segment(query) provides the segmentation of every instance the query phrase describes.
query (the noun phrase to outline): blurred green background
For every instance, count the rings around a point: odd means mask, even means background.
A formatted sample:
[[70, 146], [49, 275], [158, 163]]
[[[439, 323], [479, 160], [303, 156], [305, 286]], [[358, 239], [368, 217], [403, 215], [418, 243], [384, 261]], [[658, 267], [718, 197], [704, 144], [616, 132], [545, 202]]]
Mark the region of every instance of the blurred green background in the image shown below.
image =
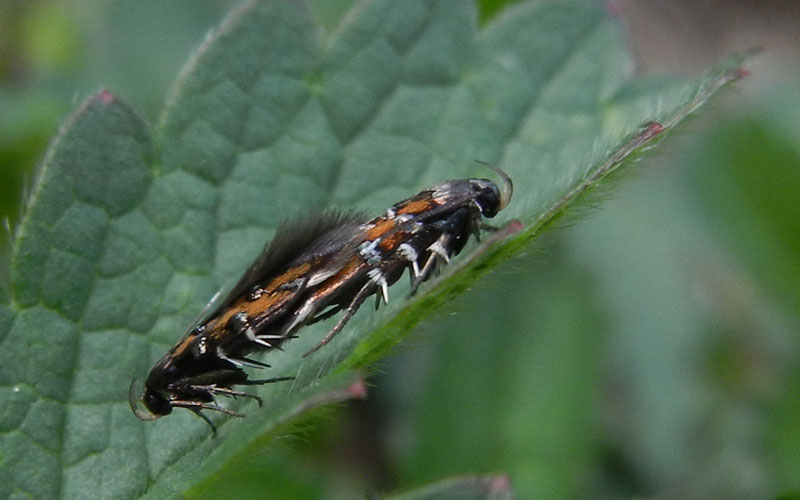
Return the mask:
[[[359, 498], [365, 493], [407, 488], [456, 474], [508, 472], [520, 498], [768, 498], [800, 488], [800, 92], [800, 7], [772, 2], [633, 1], [609, 4], [629, 38], [636, 71], [692, 74], [730, 53], [760, 46], [765, 50], [746, 64], [753, 74], [719, 97], [700, 117], [664, 142], [639, 165], [642, 174], [622, 182], [594, 214], [540, 239], [526, 255], [513, 259], [417, 329], [410, 340], [379, 366], [367, 400], [331, 410], [297, 434], [265, 449], [234, 476], [221, 479], [205, 493], [207, 498]], [[24, 191], [59, 124], [79, 102], [105, 87], [134, 105], [153, 124], [165, 96], [190, 52], [238, 0], [0, 1], [0, 217], [17, 223]], [[313, 11], [323, 25], [332, 29], [351, 3], [313, 0]], [[505, 2], [481, 2], [484, 22]], [[2, 255], [8, 257], [8, 235], [3, 233]]]

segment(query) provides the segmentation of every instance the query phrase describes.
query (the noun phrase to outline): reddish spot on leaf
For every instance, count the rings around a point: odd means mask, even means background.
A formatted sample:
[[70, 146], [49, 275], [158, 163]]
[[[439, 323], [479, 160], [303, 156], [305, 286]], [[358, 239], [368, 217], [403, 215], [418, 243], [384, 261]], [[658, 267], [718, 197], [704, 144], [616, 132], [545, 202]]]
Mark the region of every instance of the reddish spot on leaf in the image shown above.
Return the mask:
[[505, 229], [511, 234], [521, 231], [525, 228], [524, 224], [520, 221], [515, 218], [507, 223]]
[[107, 104], [111, 103], [114, 99], [114, 95], [108, 91], [107, 90], [103, 90], [98, 96], [98, 98], [102, 103]]
[[507, 493], [512, 490], [511, 486], [510, 477], [503, 475], [505, 476], [499, 476], [492, 479], [488, 489], [489, 493]]
[[353, 398], [362, 399], [366, 398], [367, 392], [366, 386], [363, 380], [364, 379], [360, 379], [349, 386], [348, 385], [347, 391]]
[[649, 122], [646, 126], [645, 131], [647, 135], [652, 136], [656, 135], [664, 130], [664, 126], [659, 123], [655, 122]]
[[618, 2], [614, 1], [608, 1], [604, 3], [605, 9], [608, 15], [614, 17], [619, 17], [622, 8]]

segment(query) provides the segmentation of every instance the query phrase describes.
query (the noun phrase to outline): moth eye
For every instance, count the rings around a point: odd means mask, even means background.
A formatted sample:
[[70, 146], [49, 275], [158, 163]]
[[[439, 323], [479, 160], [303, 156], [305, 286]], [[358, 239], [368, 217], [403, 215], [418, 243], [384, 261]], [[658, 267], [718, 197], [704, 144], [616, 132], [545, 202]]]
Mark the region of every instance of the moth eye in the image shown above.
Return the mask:
[[157, 394], [152, 392], [146, 392], [143, 401], [144, 405], [155, 415], [168, 415], [172, 410], [168, 400]]
[[485, 188], [484, 187], [478, 195], [476, 199], [481, 211], [482, 215], [490, 218], [495, 216], [498, 212], [500, 201], [499, 193], [495, 189]]

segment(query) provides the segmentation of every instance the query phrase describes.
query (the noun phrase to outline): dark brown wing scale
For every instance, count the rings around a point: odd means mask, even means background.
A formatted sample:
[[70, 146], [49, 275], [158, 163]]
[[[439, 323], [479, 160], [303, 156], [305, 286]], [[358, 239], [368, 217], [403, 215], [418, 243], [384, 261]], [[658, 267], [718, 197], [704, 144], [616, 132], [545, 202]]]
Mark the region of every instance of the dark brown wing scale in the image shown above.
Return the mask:
[[359, 213], [331, 212], [282, 225], [271, 243], [224, 298], [154, 366], [146, 380], [141, 400], [150, 413], [138, 408], [132, 383], [131, 406], [137, 417], [148, 420], [169, 414], [175, 406], [190, 409], [213, 425], [200, 409], [213, 410], [236, 416], [242, 416], [216, 404], [215, 395], [250, 397], [261, 401], [255, 396], [231, 388], [236, 385], [253, 385], [289, 379], [285, 377], [255, 380], [248, 378], [243, 366], [262, 368], [269, 366], [246, 356], [252, 352], [278, 348], [303, 326], [342, 313], [339, 321], [307, 355], [325, 344], [342, 329], [367, 298], [376, 294], [376, 303], [389, 301], [388, 289], [408, 269], [412, 280], [412, 293], [431, 276], [436, 267], [461, 251], [471, 235], [479, 235], [481, 229], [492, 229], [483, 222], [484, 217], [492, 217], [506, 206], [512, 193], [512, 182], [502, 171], [491, 166], [504, 180], [502, 192], [492, 181], [484, 179], [451, 180], [425, 190], [392, 206], [381, 215], [369, 220]]

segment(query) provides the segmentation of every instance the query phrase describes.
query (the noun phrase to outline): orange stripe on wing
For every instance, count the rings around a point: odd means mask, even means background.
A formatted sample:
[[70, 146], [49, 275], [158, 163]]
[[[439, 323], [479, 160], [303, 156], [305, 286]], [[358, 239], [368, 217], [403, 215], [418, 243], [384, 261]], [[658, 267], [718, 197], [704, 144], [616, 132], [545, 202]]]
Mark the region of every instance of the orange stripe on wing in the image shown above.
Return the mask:
[[174, 347], [171, 353], [170, 357], [174, 359], [178, 357], [189, 347], [196, 337], [194, 334], [190, 334]]
[[311, 269], [311, 263], [306, 262], [291, 268], [275, 278], [265, 287], [265, 291], [271, 292], [277, 289], [283, 285], [285, 285], [309, 272]]
[[362, 260], [359, 256], [355, 256], [348, 261], [336, 274], [323, 282], [312, 294], [311, 300], [318, 299], [336, 291], [349, 283], [352, 278], [367, 266], [366, 262]]
[[412, 215], [422, 213], [437, 206], [437, 203], [431, 198], [427, 196], [419, 198], [412, 199], [397, 209], [397, 214], [410, 214]]
[[388, 235], [381, 240], [379, 244], [380, 249], [385, 252], [392, 252], [401, 244], [408, 239], [409, 233], [405, 231], [397, 231], [392, 234]]
[[229, 320], [236, 314], [242, 312], [246, 313], [248, 318], [254, 318], [260, 316], [268, 315], [271, 311], [275, 311], [288, 303], [295, 297], [299, 290], [286, 289], [277, 292], [269, 293], [265, 293], [256, 299], [251, 301], [243, 297], [238, 300], [228, 308], [221, 312], [216, 318], [213, 327], [213, 331], [209, 336], [215, 339], [220, 339], [233, 332], [229, 332], [226, 327]]
[[379, 238], [384, 235], [390, 231], [394, 228], [396, 224], [394, 220], [390, 219], [380, 219], [367, 231], [366, 240], [372, 241]]

